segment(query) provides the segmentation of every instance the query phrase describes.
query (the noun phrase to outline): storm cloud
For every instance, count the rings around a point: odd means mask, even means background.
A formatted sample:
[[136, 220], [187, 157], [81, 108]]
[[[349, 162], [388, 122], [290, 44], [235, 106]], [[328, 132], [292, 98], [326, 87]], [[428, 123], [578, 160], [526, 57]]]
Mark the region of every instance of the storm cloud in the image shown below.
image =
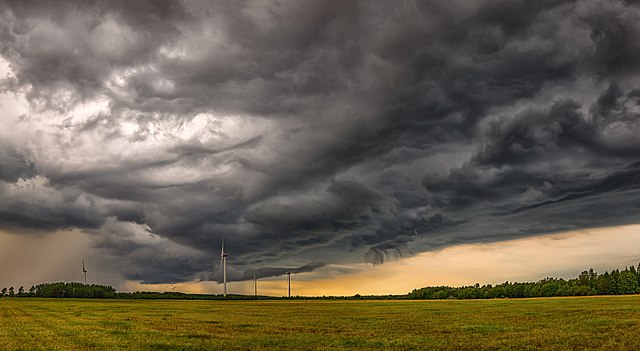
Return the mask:
[[472, 1], [182, 1], [3, 1], [0, 10], [0, 229], [20, 235], [41, 235], [61, 229], [79, 229], [91, 236], [94, 248], [127, 263], [123, 278], [149, 283], [218, 280], [219, 248], [224, 237], [232, 281], [311, 271], [329, 264], [368, 263], [381, 264], [388, 260], [461, 243], [492, 242], [573, 229], [636, 223], [640, 196], [640, 6], [631, 0], [529, 1], [498, 0]]

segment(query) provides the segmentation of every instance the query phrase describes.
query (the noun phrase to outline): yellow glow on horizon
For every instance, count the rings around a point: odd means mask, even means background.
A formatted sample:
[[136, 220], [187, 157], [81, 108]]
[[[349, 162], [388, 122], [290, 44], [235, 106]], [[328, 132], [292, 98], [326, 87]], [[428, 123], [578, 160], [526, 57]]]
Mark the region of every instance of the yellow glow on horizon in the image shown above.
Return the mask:
[[591, 268], [601, 272], [629, 265], [636, 265], [640, 260], [640, 224], [627, 226], [603, 228], [561, 233], [493, 243], [458, 245], [373, 267], [362, 265], [357, 273], [349, 274], [338, 277], [313, 280], [299, 284], [297, 292], [301, 295], [404, 294], [416, 288], [441, 285], [461, 286], [476, 284], [495, 284], [507, 281], [536, 281], [548, 276], [571, 278], [576, 276], [582, 271]]
[[368, 294], [403, 294], [420, 287], [444, 285], [459, 286], [476, 284], [494, 284], [506, 281], [536, 281], [548, 276], [571, 278], [576, 276], [582, 271], [591, 268], [601, 272], [629, 265], [636, 265], [640, 260], [640, 225], [602, 228], [560, 233], [494, 243], [458, 245], [373, 267], [361, 264], [357, 273], [299, 283], [297, 291], [300, 295], [341, 295]]
[[[376, 266], [361, 264], [340, 266], [331, 265], [309, 273], [292, 275], [292, 295], [311, 296], [331, 296], [405, 294], [416, 288], [427, 286], [448, 285], [496, 284], [506, 281], [536, 281], [548, 276], [572, 278], [584, 270], [592, 268], [601, 273], [607, 270], [622, 268], [626, 265], [636, 265], [640, 260], [640, 225], [591, 229], [538, 236], [501, 242], [457, 245]], [[128, 290], [180, 291], [194, 293], [222, 293], [222, 285], [211, 282], [192, 282], [175, 284], [147, 285], [129, 282], [127, 286]], [[258, 293], [262, 295], [287, 296], [286, 276], [258, 280]], [[228, 292], [235, 294], [253, 294], [253, 282], [228, 282]], [[353, 272], [338, 275], [331, 272], [341, 269]]]
[[[376, 266], [366, 264], [330, 265], [312, 272], [292, 275], [292, 295], [310, 296], [335, 295], [404, 294], [414, 289], [426, 286], [449, 285], [495, 284], [507, 281], [536, 281], [548, 276], [571, 278], [590, 268], [600, 272], [637, 264], [640, 260], [640, 224], [616, 227], [600, 228], [546, 235], [493, 243], [457, 245]], [[75, 230], [36, 236], [26, 235], [16, 235], [0, 232], [0, 266], [3, 270], [4, 285], [26, 286], [49, 281], [79, 281], [81, 257], [85, 257], [90, 270], [89, 277], [90, 283], [113, 284], [120, 291], [178, 291], [191, 293], [222, 294], [222, 285], [214, 282], [189, 282], [174, 284], [142, 284], [137, 282], [121, 280], [119, 262], [114, 258], [101, 258], [92, 254], [91, 238], [79, 231]], [[287, 276], [281, 276], [258, 280], [258, 293], [262, 295], [287, 296]], [[253, 282], [228, 282], [228, 292], [234, 294], [253, 294]]]

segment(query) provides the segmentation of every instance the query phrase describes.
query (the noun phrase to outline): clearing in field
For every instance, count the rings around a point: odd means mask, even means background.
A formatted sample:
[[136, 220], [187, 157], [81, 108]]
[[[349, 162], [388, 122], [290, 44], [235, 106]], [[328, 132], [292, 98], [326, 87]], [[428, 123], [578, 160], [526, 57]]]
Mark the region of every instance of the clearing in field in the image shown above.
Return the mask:
[[263, 349], [304, 350], [368, 349], [415, 350], [435, 349], [446, 350], [472, 349], [477, 350], [630, 350], [639, 349], [638, 332], [640, 325], [640, 296], [617, 296], [611, 297], [522, 299], [516, 300], [418, 301], [179, 301], [153, 300], [93, 300], [18, 298], [0, 298], [0, 350], [259, 350]]

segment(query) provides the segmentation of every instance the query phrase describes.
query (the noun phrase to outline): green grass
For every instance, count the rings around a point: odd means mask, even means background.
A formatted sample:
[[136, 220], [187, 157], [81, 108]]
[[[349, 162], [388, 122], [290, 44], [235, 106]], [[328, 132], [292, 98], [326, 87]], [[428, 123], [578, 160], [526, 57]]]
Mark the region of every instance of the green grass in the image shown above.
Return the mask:
[[514, 300], [419, 301], [180, 301], [154, 300], [97, 300], [10, 298], [0, 298], [0, 350], [259, 350], [263, 349], [298, 350], [337, 350], [346, 349], [369, 350], [540, 350], [640, 350], [640, 296], [618, 296], [613, 297], [524, 299]]

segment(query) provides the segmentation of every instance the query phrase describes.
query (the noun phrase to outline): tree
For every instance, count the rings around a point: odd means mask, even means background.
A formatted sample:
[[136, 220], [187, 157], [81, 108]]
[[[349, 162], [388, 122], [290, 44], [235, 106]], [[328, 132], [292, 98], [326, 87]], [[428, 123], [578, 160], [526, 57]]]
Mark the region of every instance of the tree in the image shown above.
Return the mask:
[[56, 283], [46, 283], [37, 285], [30, 290], [34, 296], [42, 297], [65, 298], [114, 298], [116, 294], [115, 288], [108, 286], [93, 284], [89, 284], [85, 285], [78, 282], [69, 283], [61, 282]]
[[640, 288], [638, 284], [636, 276], [632, 272], [628, 271], [624, 271], [620, 273], [619, 292], [621, 294], [634, 294], [639, 292]]
[[597, 284], [597, 293], [601, 295], [615, 294], [614, 293], [612, 287], [613, 285], [611, 276], [606, 270], [605, 273], [599, 276]]
[[2, 290], [2, 294], [3, 296], [7, 294], [7, 289], [5, 286]]
[[592, 268], [588, 271], [583, 271], [578, 278], [580, 285], [588, 286], [592, 288], [596, 288], [598, 275]]
[[9, 296], [11, 297], [15, 296], [14, 289], [13, 285], [12, 287], [9, 288]]
[[543, 296], [547, 297], [556, 296], [559, 288], [559, 284], [556, 281], [550, 280], [549, 281], [543, 284], [541, 288], [541, 292]]
[[24, 293], [24, 287], [22, 286], [21, 285], [18, 291], [18, 296], [22, 296]]
[[36, 288], [35, 286], [31, 286], [31, 288], [29, 290], [29, 294], [30, 296], [34, 296], [36, 292]]
[[620, 273], [618, 269], [614, 269], [616, 270], [612, 270], [611, 274], [611, 294], [622, 294], [621, 289], [621, 277]]

